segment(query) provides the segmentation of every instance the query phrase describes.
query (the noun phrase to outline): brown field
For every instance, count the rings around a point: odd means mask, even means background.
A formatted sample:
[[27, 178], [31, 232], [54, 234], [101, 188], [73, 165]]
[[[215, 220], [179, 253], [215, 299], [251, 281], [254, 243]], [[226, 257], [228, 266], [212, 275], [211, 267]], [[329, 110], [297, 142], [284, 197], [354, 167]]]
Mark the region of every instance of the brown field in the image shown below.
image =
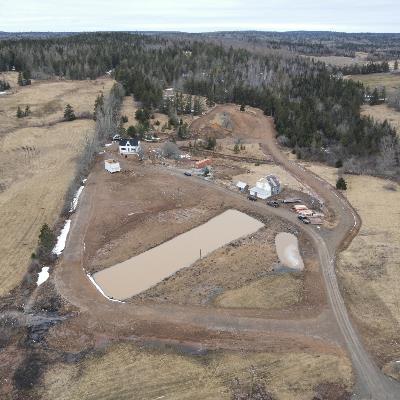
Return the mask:
[[357, 64], [366, 64], [367, 60], [368, 53], [357, 52], [356, 57], [334, 56], [306, 56], [307, 58], [326, 63], [326, 64], [339, 67], [350, 66]]
[[399, 268], [400, 250], [400, 186], [377, 178], [348, 176], [347, 179], [349, 188], [347, 196], [362, 218], [362, 226], [359, 234], [345, 252], [341, 253], [338, 266], [344, 292], [348, 301], [349, 309], [363, 334], [367, 345], [376, 358], [381, 366], [389, 361], [400, 359], [400, 345], [397, 340], [400, 321], [400, 298], [399, 294], [400, 280]]
[[[400, 257], [400, 185], [377, 178], [365, 176], [347, 176], [345, 178], [349, 189], [344, 193], [360, 215], [362, 224], [360, 232], [353, 241], [348, 249], [340, 254], [338, 265], [338, 273], [344, 296], [352, 316], [359, 328], [370, 351], [374, 356], [380, 366], [384, 366], [387, 373], [398, 376], [398, 372], [395, 364], [390, 362], [400, 359], [400, 346], [397, 340], [400, 321], [400, 298], [399, 294], [400, 276], [398, 269], [398, 261]], [[337, 178], [337, 169], [319, 165], [308, 164], [307, 168], [334, 184]]]
[[398, 136], [400, 136], [400, 112], [395, 110], [396, 109], [391, 108], [386, 104], [382, 104], [374, 106], [364, 105], [362, 108], [362, 115], [370, 116], [376, 120], [382, 122], [386, 120], [395, 128]]
[[[0, 234], [2, 238], [0, 245], [1, 258], [0, 263], [0, 295], [8, 292], [18, 284], [26, 271], [30, 257], [36, 246], [41, 225], [46, 222], [52, 226], [56, 221], [62, 208], [65, 194], [75, 172], [76, 158], [80, 153], [85, 137], [92, 135], [94, 122], [90, 119], [50, 124], [61, 119], [64, 105], [69, 102], [74, 106], [76, 113], [92, 111], [95, 97], [102, 90], [108, 90], [112, 84], [112, 80], [70, 82], [64, 81], [34, 82], [31, 86], [13, 89], [14, 93], [0, 98], [0, 219]], [[18, 120], [15, 116], [16, 107], [20, 105], [24, 107], [28, 104], [31, 108], [32, 116]], [[15, 74], [10, 75], [15, 78]]]
[[371, 89], [378, 87], [385, 87], [388, 95], [400, 89], [400, 73], [388, 73], [382, 73], [359, 75], [353, 75], [348, 77], [354, 80], [361, 82], [366, 86], [367, 86]]
[[160, 350], [126, 344], [120, 344], [112, 347], [96, 356], [91, 356], [74, 365], [56, 364], [45, 375], [43, 388], [40, 392], [45, 400], [105, 400], [109, 399], [130, 400], [169, 399], [173, 400], [188, 399], [199, 400], [230, 399], [233, 380], [238, 377], [242, 383], [249, 384], [253, 376], [259, 382], [264, 383], [267, 389], [279, 400], [309, 400], [315, 393], [315, 387], [322, 382], [341, 384], [348, 389], [352, 384], [351, 366], [345, 359], [329, 354], [310, 354], [301, 352], [284, 354], [219, 351], [197, 356], [180, 354], [168, 349]]
[[280, 275], [271, 275], [236, 289], [229, 290], [216, 297], [214, 302], [218, 307], [235, 308], [261, 308], [265, 309], [284, 308], [292, 306], [301, 303], [303, 291], [303, 281], [300, 275], [290, 274], [282, 274]]

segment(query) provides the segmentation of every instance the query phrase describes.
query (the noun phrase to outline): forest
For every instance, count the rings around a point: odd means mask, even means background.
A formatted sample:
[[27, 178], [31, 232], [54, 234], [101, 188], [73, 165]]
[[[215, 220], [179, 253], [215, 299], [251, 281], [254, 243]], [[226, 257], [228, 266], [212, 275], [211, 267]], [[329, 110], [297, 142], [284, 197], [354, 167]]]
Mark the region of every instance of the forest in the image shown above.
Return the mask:
[[0, 40], [0, 70], [6, 71], [14, 68], [25, 76], [41, 79], [56, 76], [68, 79], [94, 79], [109, 72], [122, 84], [127, 94], [132, 95], [148, 109], [166, 110], [162, 97], [162, 89], [172, 86], [189, 94], [205, 96], [209, 104], [231, 102], [262, 108], [266, 114], [274, 117], [280, 142], [293, 148], [299, 158], [310, 158], [334, 163], [337, 159], [368, 162], [368, 168], [377, 168], [383, 147], [382, 143], [393, 142], [394, 154], [389, 164], [391, 170], [399, 167], [398, 142], [393, 128], [387, 123], [378, 123], [369, 118], [360, 116], [360, 108], [364, 101], [365, 88], [360, 84], [343, 79], [340, 74], [323, 63], [281, 52], [259, 53], [247, 48], [234, 48], [227, 42], [216, 43], [212, 40], [199, 40], [200, 36], [172, 34], [90, 33], [63, 37], [10, 39]]

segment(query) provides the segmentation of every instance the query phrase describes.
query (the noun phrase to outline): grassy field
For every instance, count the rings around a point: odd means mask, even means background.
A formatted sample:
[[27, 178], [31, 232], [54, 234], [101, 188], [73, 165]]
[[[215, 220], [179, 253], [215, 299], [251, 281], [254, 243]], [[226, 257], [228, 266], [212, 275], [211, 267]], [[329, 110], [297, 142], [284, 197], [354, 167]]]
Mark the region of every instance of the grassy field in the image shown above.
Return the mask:
[[238, 352], [211, 352], [203, 356], [190, 356], [176, 353], [170, 350], [158, 351], [124, 344], [112, 347], [103, 354], [90, 357], [73, 366], [62, 364], [54, 365], [45, 376], [44, 383], [43, 399], [52, 400], [109, 400], [107, 399], [130, 400], [168, 399], [175, 400], [222, 400], [231, 398], [231, 386], [234, 379], [239, 378], [241, 382], [249, 382], [251, 378], [250, 370], [254, 371], [258, 381], [262, 382], [279, 400], [304, 400], [312, 398], [315, 386], [320, 382], [339, 383], [349, 387], [352, 383], [351, 366], [341, 358], [326, 354], [316, 355], [304, 353], [279, 354]]
[[306, 56], [307, 58], [326, 63], [326, 64], [338, 67], [351, 66], [357, 64], [366, 64], [367, 60], [368, 53], [357, 52], [355, 57], [335, 56]]
[[303, 279], [292, 274], [284, 274], [280, 275], [272, 275], [246, 285], [239, 288], [227, 291], [216, 298], [214, 302], [218, 307], [237, 308], [247, 308], [280, 309], [295, 305], [301, 302], [303, 287]]
[[[76, 158], [80, 153], [86, 136], [92, 135], [94, 123], [90, 118], [68, 122], [53, 123], [62, 118], [64, 104], [71, 103], [77, 113], [92, 111], [96, 95], [102, 90], [108, 90], [112, 84], [111, 80], [103, 81], [63, 81], [35, 82], [30, 86], [21, 88], [13, 86], [13, 93], [0, 97], [0, 222], [0, 236], [3, 238], [0, 243], [0, 252], [2, 256], [0, 262], [0, 295], [5, 294], [18, 284], [26, 271], [31, 253], [35, 250], [41, 225], [46, 222], [51, 225], [55, 223], [63, 205], [63, 200], [67, 189], [75, 173]], [[32, 111], [32, 116], [18, 119], [14, 116], [17, 106], [29, 105]], [[15, 74], [8, 74], [7, 80], [15, 79]]]
[[[341, 253], [338, 264], [338, 272], [343, 291], [352, 316], [356, 321], [368, 346], [381, 365], [400, 359], [400, 346], [397, 340], [400, 321], [400, 300], [399, 296], [400, 276], [398, 265], [400, 257], [400, 186], [382, 179], [366, 176], [345, 176], [348, 188], [345, 194], [360, 215], [362, 222], [361, 230], [348, 249]], [[307, 164], [308, 168], [333, 184], [337, 181], [337, 169], [324, 166]]]
[[400, 346], [397, 340], [400, 321], [400, 299], [399, 295], [400, 277], [398, 260], [400, 259], [400, 186], [386, 182], [378, 178], [347, 176], [349, 190], [347, 196], [362, 218], [362, 225], [360, 233], [353, 241], [350, 247], [340, 255], [338, 266], [341, 280], [351, 313], [361, 328], [368, 345], [381, 364], [394, 359], [398, 360], [400, 356]]
[[398, 137], [400, 134], [400, 112], [395, 110], [396, 109], [391, 108], [386, 104], [382, 104], [374, 106], [364, 105], [362, 108], [362, 115], [370, 116], [376, 120], [382, 122], [386, 120], [396, 129]]
[[392, 93], [392, 92], [400, 89], [400, 74], [388, 73], [375, 73], [377, 74], [354, 75], [350, 76], [351, 79], [362, 82], [366, 86], [367, 86], [371, 89], [378, 87], [385, 87], [388, 95]]

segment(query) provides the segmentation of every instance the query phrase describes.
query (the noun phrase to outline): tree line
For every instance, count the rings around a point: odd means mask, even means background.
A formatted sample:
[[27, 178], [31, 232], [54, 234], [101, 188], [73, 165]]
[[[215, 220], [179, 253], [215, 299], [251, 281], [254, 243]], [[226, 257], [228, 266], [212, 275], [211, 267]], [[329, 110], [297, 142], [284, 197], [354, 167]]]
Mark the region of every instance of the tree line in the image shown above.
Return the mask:
[[[336, 70], [322, 63], [299, 56], [276, 53], [263, 54], [238, 47], [233, 48], [220, 43], [175, 35], [145, 35], [122, 33], [90, 33], [62, 38], [6, 40], [0, 42], [0, 69], [8, 70], [13, 67], [22, 72], [28, 70], [32, 77], [57, 75], [73, 79], [93, 79], [108, 72], [123, 86], [127, 94], [142, 102], [143, 108], [173, 114], [188, 111], [189, 106], [185, 99], [176, 98], [172, 106], [163, 97], [163, 88], [174, 87], [191, 96], [204, 96], [209, 104], [231, 102], [259, 107], [268, 115], [274, 116], [280, 142], [294, 148], [300, 158], [315, 158], [332, 162], [339, 158], [376, 158], [380, 156], [381, 142], [387, 135], [397, 143], [394, 130], [388, 123], [379, 123], [360, 115], [360, 108], [364, 101], [365, 90], [362, 84], [340, 78]], [[386, 64], [382, 63], [379, 68], [386, 68]]]

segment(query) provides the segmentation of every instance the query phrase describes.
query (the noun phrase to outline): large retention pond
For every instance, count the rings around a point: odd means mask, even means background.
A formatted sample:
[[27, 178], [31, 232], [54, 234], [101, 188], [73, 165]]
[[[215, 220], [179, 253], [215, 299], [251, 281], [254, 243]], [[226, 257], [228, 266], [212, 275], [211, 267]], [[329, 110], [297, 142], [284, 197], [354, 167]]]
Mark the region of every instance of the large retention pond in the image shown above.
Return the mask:
[[236, 210], [227, 210], [204, 224], [174, 238], [133, 258], [96, 273], [92, 276], [96, 283], [103, 290], [104, 294], [115, 299], [123, 300], [131, 297], [151, 287], [177, 271], [194, 263], [202, 256], [203, 257], [215, 250], [239, 238], [255, 232], [265, 225], [256, 219]]

